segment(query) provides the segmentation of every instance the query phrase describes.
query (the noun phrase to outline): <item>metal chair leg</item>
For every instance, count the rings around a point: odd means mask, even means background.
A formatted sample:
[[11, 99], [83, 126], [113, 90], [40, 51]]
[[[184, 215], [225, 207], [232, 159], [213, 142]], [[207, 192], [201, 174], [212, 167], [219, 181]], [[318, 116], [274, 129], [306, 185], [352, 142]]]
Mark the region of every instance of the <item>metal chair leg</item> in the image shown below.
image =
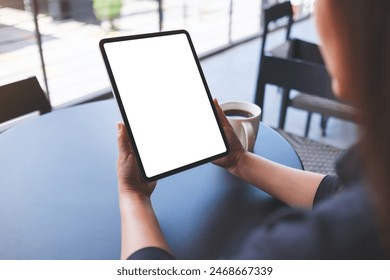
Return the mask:
[[324, 115], [323, 114], [321, 118], [321, 122], [322, 136], [325, 137], [326, 135], [326, 130], [328, 119], [329, 117]]
[[311, 112], [308, 112], [307, 123], [306, 121], [305, 136], [307, 139], [308, 135], [310, 127], [311, 120], [312, 114]]
[[282, 92], [282, 97], [280, 113], [279, 118], [279, 123], [278, 128], [280, 129], [284, 129], [286, 117], [288, 105], [289, 105], [289, 96], [290, 90], [288, 89], [284, 89]]

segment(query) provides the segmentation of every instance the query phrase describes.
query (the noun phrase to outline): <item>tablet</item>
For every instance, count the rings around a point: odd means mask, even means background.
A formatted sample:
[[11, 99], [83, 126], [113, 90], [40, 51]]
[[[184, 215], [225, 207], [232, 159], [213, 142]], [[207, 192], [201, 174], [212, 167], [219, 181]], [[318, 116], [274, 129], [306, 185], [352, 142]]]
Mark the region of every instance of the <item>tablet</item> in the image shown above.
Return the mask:
[[143, 176], [146, 180], [151, 181], [171, 175], [208, 162], [228, 154], [228, 145], [199, 62], [188, 32], [182, 30], [172, 31], [104, 39], [100, 41], [100, 47], [118, 105]]

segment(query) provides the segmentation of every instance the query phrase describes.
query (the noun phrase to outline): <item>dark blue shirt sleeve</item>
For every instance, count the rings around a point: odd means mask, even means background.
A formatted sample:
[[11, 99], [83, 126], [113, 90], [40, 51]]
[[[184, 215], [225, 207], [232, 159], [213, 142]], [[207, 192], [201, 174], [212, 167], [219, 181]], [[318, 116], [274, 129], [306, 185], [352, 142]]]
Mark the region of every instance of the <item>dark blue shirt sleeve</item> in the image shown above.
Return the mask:
[[322, 181], [321, 181], [314, 198], [313, 204], [314, 206], [325, 199], [335, 196], [343, 190], [343, 187], [340, 181], [337, 177], [328, 175], [324, 177]]
[[160, 248], [154, 247], [147, 247], [139, 250], [135, 252], [127, 258], [129, 259], [127, 260], [173, 260], [175, 259], [171, 254], [164, 250]]
[[233, 259], [377, 259], [383, 258], [373, 215], [369, 206], [367, 192], [360, 188], [353, 190], [347, 189], [332, 199], [327, 199], [317, 205], [312, 211], [288, 208], [280, 210], [269, 216], [265, 222], [253, 231], [245, 244]]

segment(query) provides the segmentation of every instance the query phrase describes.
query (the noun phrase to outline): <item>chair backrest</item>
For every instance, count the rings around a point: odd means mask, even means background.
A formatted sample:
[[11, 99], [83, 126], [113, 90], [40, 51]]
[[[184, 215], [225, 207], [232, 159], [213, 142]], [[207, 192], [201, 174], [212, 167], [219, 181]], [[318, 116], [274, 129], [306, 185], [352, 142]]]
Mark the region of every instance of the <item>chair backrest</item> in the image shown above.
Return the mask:
[[266, 40], [269, 30], [269, 24], [278, 20], [282, 18], [287, 17], [288, 18], [288, 22], [286, 32], [286, 41], [290, 39], [291, 28], [293, 23], [293, 10], [290, 1], [286, 1], [286, 2], [275, 4], [276, 5], [266, 6], [264, 9], [264, 15], [263, 13], [264, 19], [263, 40], [261, 50], [261, 57], [265, 56], [264, 55], [265, 50]]
[[0, 123], [7, 121], [32, 112], [38, 111], [42, 114], [46, 113], [51, 111], [51, 106], [45, 94], [40, 86], [38, 81], [35, 76], [27, 79], [15, 82], [10, 84], [4, 85], [0, 87]]
[[291, 39], [290, 42], [288, 57], [292, 59], [304, 61], [317, 64], [324, 65], [324, 61], [318, 45], [316, 44], [305, 41], [298, 39]]
[[270, 84], [289, 90], [291, 89], [310, 94], [331, 99], [334, 99], [334, 94], [333, 96], [331, 79], [324, 65], [319, 64], [306, 61], [269, 56], [265, 55], [263, 58], [263, 62], [260, 70], [255, 100], [256, 104], [263, 108], [263, 105], [266, 85]]

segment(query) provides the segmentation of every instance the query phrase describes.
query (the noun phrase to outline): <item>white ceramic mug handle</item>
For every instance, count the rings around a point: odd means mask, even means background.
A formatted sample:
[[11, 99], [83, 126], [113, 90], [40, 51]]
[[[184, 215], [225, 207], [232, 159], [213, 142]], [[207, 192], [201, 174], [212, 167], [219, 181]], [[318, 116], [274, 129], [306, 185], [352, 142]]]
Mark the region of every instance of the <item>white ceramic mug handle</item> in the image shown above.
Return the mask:
[[244, 132], [245, 136], [245, 142], [244, 147], [247, 151], [249, 148], [249, 140], [254, 134], [254, 130], [252, 124], [248, 122], [242, 122], [241, 124], [243, 127]]

